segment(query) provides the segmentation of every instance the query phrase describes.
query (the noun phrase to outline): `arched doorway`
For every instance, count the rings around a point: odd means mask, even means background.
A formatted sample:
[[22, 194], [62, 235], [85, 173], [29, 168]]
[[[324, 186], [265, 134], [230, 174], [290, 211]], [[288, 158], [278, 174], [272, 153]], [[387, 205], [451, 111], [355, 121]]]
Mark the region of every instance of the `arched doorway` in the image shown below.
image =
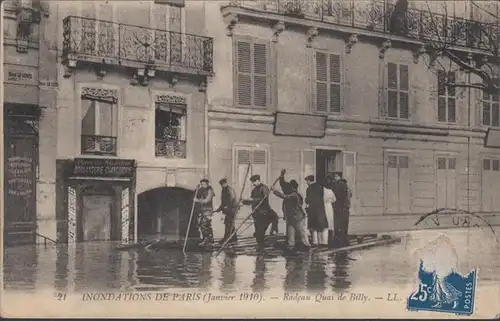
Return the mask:
[[[185, 237], [193, 202], [194, 191], [177, 187], [162, 187], [146, 191], [138, 195], [138, 220], [137, 224], [139, 240], [158, 238], [170, 241], [180, 240]], [[195, 238], [199, 238], [199, 233], [196, 227], [196, 218], [193, 217], [189, 234], [189, 237]]]

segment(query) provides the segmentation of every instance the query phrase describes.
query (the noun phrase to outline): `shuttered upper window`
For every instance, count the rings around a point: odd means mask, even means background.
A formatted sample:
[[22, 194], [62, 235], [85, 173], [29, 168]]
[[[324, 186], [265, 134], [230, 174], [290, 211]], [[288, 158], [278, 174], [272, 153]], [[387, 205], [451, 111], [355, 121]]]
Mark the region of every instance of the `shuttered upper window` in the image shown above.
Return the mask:
[[447, 86], [447, 83], [454, 83], [456, 75], [452, 72], [447, 73], [439, 69], [438, 74], [438, 122], [456, 122], [456, 88], [451, 86]]
[[270, 92], [269, 75], [270, 71], [269, 64], [269, 44], [263, 41], [246, 39], [239, 39], [235, 41], [235, 54], [236, 60], [235, 71], [236, 91], [235, 89], [236, 105], [242, 107], [267, 108], [270, 103]]
[[392, 118], [409, 119], [409, 70], [408, 65], [402, 64], [388, 63], [387, 68], [388, 85], [387, 90], [387, 104], [388, 102], [387, 117]]
[[340, 55], [317, 51], [315, 60], [316, 68], [316, 112], [335, 113], [341, 113], [341, 86], [342, 80], [341, 63], [341, 59]]

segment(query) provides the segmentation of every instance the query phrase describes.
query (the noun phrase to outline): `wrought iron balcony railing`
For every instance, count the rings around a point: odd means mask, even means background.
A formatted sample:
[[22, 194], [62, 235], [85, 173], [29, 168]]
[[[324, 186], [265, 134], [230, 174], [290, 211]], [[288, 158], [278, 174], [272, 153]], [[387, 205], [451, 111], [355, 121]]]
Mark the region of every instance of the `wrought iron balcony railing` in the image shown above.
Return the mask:
[[179, 159], [186, 158], [186, 141], [182, 140], [175, 140], [155, 139], [155, 153], [156, 157], [171, 158], [175, 158]]
[[117, 151], [117, 137], [106, 136], [86, 135], [81, 135], [81, 148], [82, 154], [112, 155], [116, 155]]
[[233, 0], [230, 5], [234, 6], [281, 14], [293, 17], [304, 18], [333, 24], [398, 35], [421, 40], [433, 40], [446, 42], [452, 45], [487, 50], [491, 50], [491, 45], [498, 43], [500, 30], [498, 25], [454, 17], [428, 11], [409, 8], [401, 12], [397, 6], [383, 1], [368, 0], [364, 1], [354, 0]]
[[111, 63], [122, 65], [129, 63], [152, 64], [158, 69], [174, 67], [178, 67], [191, 70], [195, 73], [210, 74], [213, 70], [213, 39], [208, 37], [149, 28], [81, 17], [69, 16], [63, 20], [63, 58], [88, 61], [100, 61], [104, 60]]

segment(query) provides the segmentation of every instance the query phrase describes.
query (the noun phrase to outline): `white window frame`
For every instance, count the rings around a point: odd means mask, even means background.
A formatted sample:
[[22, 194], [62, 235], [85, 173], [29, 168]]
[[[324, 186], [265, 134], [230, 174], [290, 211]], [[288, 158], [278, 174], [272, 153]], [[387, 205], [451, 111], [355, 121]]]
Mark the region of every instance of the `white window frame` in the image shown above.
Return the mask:
[[[413, 154], [412, 151], [402, 150], [385, 149], [383, 153], [383, 170], [384, 168], [383, 177], [383, 193], [384, 201], [383, 200], [384, 207], [384, 214], [388, 208], [388, 185], [387, 181], [388, 177], [389, 161], [389, 156], [398, 156], [396, 157], [404, 156], [408, 157], [409, 183], [410, 200], [409, 209], [410, 213], [414, 207], [413, 202], [413, 184], [412, 186], [413, 177], [412, 158]], [[400, 213], [398, 204], [398, 213], [387, 213], [390, 214], [409, 214], [407, 213]], [[399, 173], [398, 175], [398, 194], [399, 192]], [[398, 199], [399, 201], [399, 194]], [[399, 166], [398, 169], [399, 172]]]
[[[489, 94], [488, 95], [488, 99], [485, 99], [485, 92], [482, 91], [480, 92], [481, 96], [481, 125], [486, 127], [499, 128], [500, 128], [500, 95], [497, 95], [498, 99], [499, 100], [493, 100], [493, 95]], [[485, 104], [488, 104], [490, 119], [489, 124], [485, 124], [484, 114], [484, 110]], [[498, 109], [498, 113], [497, 124], [493, 126], [493, 105], [496, 105]]]
[[[122, 101], [121, 88], [117, 86], [101, 83], [102, 84], [90, 83], [81, 83], [77, 85], [77, 89], [75, 97], [75, 104], [78, 108], [77, 109], [75, 122], [78, 126], [75, 126], [75, 136], [74, 145], [76, 149], [74, 154], [90, 158], [102, 158], [119, 157], [121, 154], [120, 149], [121, 143], [120, 138], [122, 130], [122, 124], [121, 120], [122, 118], [121, 103]], [[82, 123], [84, 115], [83, 112], [82, 95], [85, 88], [102, 89], [116, 91], [117, 101], [113, 106], [116, 109], [114, 121], [115, 125], [112, 132], [117, 133], [115, 134], [116, 140], [116, 155], [105, 155], [83, 154], [82, 151], [81, 141], [82, 133]]]
[[[322, 114], [341, 115], [344, 110], [344, 106], [345, 92], [344, 88], [346, 73], [344, 67], [345, 60], [344, 56], [341, 52], [323, 49], [315, 48], [313, 56], [313, 85], [313, 98], [311, 111], [314, 113]], [[319, 81], [327, 84], [327, 111], [325, 112], [318, 110], [317, 101], [317, 83], [319, 82], [317, 72], [317, 59], [316, 57], [317, 53], [321, 53], [327, 55], [327, 81]], [[339, 56], [340, 66], [340, 82], [332, 82], [330, 76], [330, 55], [335, 55]], [[330, 111], [331, 103], [331, 96], [330, 85], [335, 84], [339, 85], [340, 89], [340, 104], [338, 112]]]
[[[449, 72], [439, 69], [437, 77], [437, 87], [436, 116], [438, 123], [446, 123], [455, 124], [458, 122], [457, 118], [458, 114], [457, 101], [457, 88], [454, 88], [456, 94], [452, 95], [450, 93], [450, 87], [443, 83], [444, 91], [444, 95], [440, 95], [439, 88], [440, 90], [440, 79], [439, 74], [442, 73], [449, 74], [445, 76], [445, 80], [448, 78], [450, 73], [453, 73], [454, 78], [457, 79], [457, 72]], [[444, 98], [445, 102], [445, 120], [439, 120], [439, 100]], [[450, 115], [449, 110], [450, 108], [449, 103], [449, 99], [453, 99], [455, 103], [454, 107], [455, 119], [450, 121]]]
[[[402, 121], [409, 121], [411, 118], [411, 96], [410, 92], [411, 82], [411, 69], [409, 63], [405, 62], [397, 61], [399, 62], [391, 61], [387, 61], [385, 64], [385, 81], [386, 85], [384, 89], [385, 89], [385, 100], [386, 108], [384, 116], [388, 119]], [[398, 116], [396, 117], [390, 116], [389, 109], [389, 92], [397, 92], [397, 110]], [[389, 70], [388, 68], [389, 64], [395, 64], [397, 67], [397, 89], [391, 88], [389, 86]], [[408, 69], [408, 90], [401, 90], [401, 77], [400, 79], [401, 71], [401, 65], [405, 65]], [[401, 93], [406, 93], [408, 97], [408, 117], [406, 118], [401, 117]]]
[[[255, 144], [243, 143], [234, 143], [232, 146], [232, 173], [231, 180], [234, 187], [235, 187], [239, 184], [236, 178], [238, 170], [237, 169], [238, 164], [237, 163], [237, 151], [240, 149], [247, 149], [254, 150], [252, 149], [266, 150], [266, 154], [267, 160], [266, 158], [267, 171], [268, 175], [267, 179], [272, 179], [271, 174], [271, 162], [272, 158], [271, 153], [271, 147], [269, 144], [259, 143]], [[249, 179], [251, 175], [248, 175], [245, 189], [251, 188]], [[274, 182], [261, 181], [269, 187]], [[241, 190], [241, 185], [236, 188]]]

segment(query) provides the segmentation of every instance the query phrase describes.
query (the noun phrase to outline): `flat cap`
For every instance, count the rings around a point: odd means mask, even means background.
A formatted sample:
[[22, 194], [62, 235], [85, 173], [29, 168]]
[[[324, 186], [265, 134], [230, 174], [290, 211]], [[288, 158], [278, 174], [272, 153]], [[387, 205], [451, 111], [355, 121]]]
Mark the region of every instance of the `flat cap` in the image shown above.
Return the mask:
[[199, 181], [201, 182], [199, 183], [207, 183], [208, 185], [209, 181], [208, 179], [203, 179]]
[[227, 179], [225, 178], [223, 178], [219, 180], [219, 184], [222, 184], [227, 183]]
[[315, 180], [315, 179], [314, 175], [307, 175], [309, 176], [305, 177], [305, 180], [308, 181], [314, 182]]
[[257, 181], [258, 179], [260, 182], [260, 175], [256, 174], [254, 176], [253, 174], [250, 178], [250, 181], [253, 182]]

